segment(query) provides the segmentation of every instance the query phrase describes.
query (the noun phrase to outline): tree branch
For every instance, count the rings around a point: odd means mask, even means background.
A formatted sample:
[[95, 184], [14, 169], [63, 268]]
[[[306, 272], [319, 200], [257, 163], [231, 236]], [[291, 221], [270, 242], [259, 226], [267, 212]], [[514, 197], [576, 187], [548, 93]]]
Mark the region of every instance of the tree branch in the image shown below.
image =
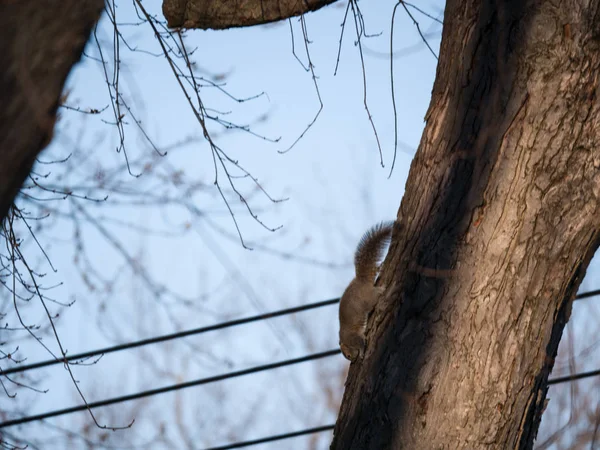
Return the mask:
[[43, 2], [3, 0], [0, 4], [0, 103], [0, 210], [0, 222], [4, 219], [19, 189], [29, 173], [38, 154], [51, 140], [61, 93], [67, 76], [74, 64], [78, 61], [92, 29], [99, 17], [104, 4], [103, 0], [47, 0]]
[[319, 9], [336, 1], [337, 0], [163, 0], [163, 13], [168, 22], [169, 27], [176, 28], [225, 29], [235, 27], [244, 27], [268, 23], [286, 19]]

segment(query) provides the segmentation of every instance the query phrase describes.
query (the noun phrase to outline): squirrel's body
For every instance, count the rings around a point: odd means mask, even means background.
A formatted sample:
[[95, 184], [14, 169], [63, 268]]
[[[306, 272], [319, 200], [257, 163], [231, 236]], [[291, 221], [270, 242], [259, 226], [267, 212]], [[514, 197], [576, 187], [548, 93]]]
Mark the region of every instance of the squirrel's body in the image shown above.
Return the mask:
[[380, 260], [384, 249], [389, 243], [394, 222], [384, 222], [374, 226], [363, 235], [356, 250], [354, 260], [356, 276], [350, 283], [341, 297], [339, 310], [340, 330], [340, 348], [347, 359], [354, 361], [363, 352], [365, 345], [365, 332], [368, 316], [375, 306], [384, 288], [374, 286], [375, 279], [378, 272]]

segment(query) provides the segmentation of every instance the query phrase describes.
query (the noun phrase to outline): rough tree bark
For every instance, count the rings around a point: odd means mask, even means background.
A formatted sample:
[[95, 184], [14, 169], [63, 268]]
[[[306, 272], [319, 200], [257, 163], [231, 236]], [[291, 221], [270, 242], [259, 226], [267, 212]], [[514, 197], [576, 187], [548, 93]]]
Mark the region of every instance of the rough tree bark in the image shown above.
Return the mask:
[[319, 9], [337, 0], [163, 0], [163, 13], [168, 22], [168, 27], [175, 27], [209, 29], [225, 29], [235, 27], [244, 27], [267, 23], [286, 19]]
[[20, 187], [29, 173], [37, 155], [51, 140], [58, 104], [65, 80], [72, 66], [79, 58], [92, 28], [98, 19], [104, 4], [104, 0], [45, 0], [41, 2], [30, 0], [0, 0], [0, 203], [0, 223], [4, 219]]
[[438, 70], [424, 133], [411, 168], [392, 243], [381, 277], [387, 294], [370, 319], [366, 357], [351, 367], [331, 449], [531, 449], [545, 404], [546, 384], [573, 298], [600, 239], [600, 121], [598, 95], [600, 68], [600, 0], [549, 1], [545, 0], [447, 0]]

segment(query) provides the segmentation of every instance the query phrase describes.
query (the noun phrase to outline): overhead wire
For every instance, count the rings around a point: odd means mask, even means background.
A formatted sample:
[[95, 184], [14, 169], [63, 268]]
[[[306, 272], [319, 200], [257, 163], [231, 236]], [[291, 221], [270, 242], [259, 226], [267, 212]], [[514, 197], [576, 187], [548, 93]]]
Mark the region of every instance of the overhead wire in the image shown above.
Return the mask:
[[591, 371], [578, 373], [561, 377], [558, 377], [548, 380], [547, 385], [553, 385], [562, 383], [569, 382], [600, 375], [600, 369]]
[[[76, 406], [6, 421], [0, 423], [0, 428], [12, 426], [95, 408], [160, 394], [190, 387], [202, 385], [250, 374], [336, 355], [342, 353], [338, 348], [327, 351], [241, 370], [219, 375], [153, 389]], [[183, 337], [284, 315], [338, 303], [339, 299], [327, 300], [226, 322], [213, 325], [128, 343], [97, 350], [69, 356], [62, 360], [50, 360], [0, 371], [0, 375], [14, 373], [74, 360], [79, 360], [103, 354]], [[324, 431], [329, 425], [320, 427], [263, 438], [259, 442], [249, 441], [214, 448], [211, 450], [243, 447], [260, 443]], [[580, 373], [548, 380], [548, 385], [552, 385], [600, 375], [600, 370]], [[600, 294], [600, 289], [583, 293], [576, 296], [575, 300], [592, 297]]]
[[310, 434], [314, 434], [326, 431], [334, 430], [334, 424], [316, 427], [298, 431], [275, 435], [253, 440], [238, 442], [221, 446], [207, 448], [203, 450], [227, 450], [251, 446], [271, 442]]
[[581, 293], [576, 295], [574, 299], [574, 300], [578, 300], [591, 297], [600, 295], [600, 289], [596, 289], [598, 290], [594, 290]]
[[26, 365], [21, 365], [1, 370], [0, 368], [0, 375], [8, 375], [67, 362], [84, 360], [96, 356], [147, 345], [181, 338], [226, 328], [281, 316], [335, 304], [339, 302], [339, 298], [336, 298], [275, 311], [268, 313], [238, 319], [224, 322], [208, 326], [196, 328], [174, 333], [154, 337], [85, 352], [66, 356], [64, 359], [52, 359]]
[[[251, 446], [295, 437], [333, 430], [335, 424], [331, 424], [287, 433], [269, 436], [253, 440], [235, 442], [225, 445], [214, 447], [206, 448], [203, 450], [227, 450]], [[600, 369], [594, 371], [584, 372], [548, 380], [547, 384], [552, 385], [569, 382], [586, 378], [600, 375]]]
[[[335, 304], [339, 303], [339, 297], [334, 299], [326, 300], [298, 306], [224, 322], [208, 326], [196, 328], [140, 340], [71, 355], [67, 355], [63, 358], [51, 359], [35, 363], [17, 366], [5, 369], [0, 369], [0, 375], [8, 375], [68, 362], [84, 360], [93, 357], [147, 345], [181, 338], [235, 326], [268, 319]], [[575, 300], [587, 298], [600, 295], [600, 289], [586, 292], [576, 295]]]
[[70, 407], [39, 414], [5, 421], [0, 423], [0, 428], [3, 428], [72, 413], [123, 402], [187, 388], [216, 382], [249, 374], [275, 369], [281, 367], [287, 366], [340, 354], [341, 350], [335, 349], [291, 359], [253, 367], [228, 373], [171, 385], [127, 395], [116, 397], [94, 402], [87, 402], [87, 404]]
[[[49, 412], [6, 421], [0, 423], [0, 428], [12, 426], [86, 410], [89, 408], [95, 408], [160, 394], [164, 393], [215, 382], [250, 374], [275, 369], [281, 367], [332, 356], [340, 354], [342, 350], [336, 349], [317, 353], [298, 358], [291, 359], [250, 368], [210, 377], [190, 381], [144, 391], [133, 394], [112, 398]], [[570, 375], [548, 380], [548, 385], [558, 384], [582, 379], [600, 375], [600, 368], [598, 370]], [[276, 435], [282, 437], [277, 439], [273, 436], [262, 439], [276, 440], [303, 434], [310, 434], [306, 430], [302, 432], [287, 433], [283, 435]], [[226, 447], [221, 448], [237, 448], [236, 447]]]

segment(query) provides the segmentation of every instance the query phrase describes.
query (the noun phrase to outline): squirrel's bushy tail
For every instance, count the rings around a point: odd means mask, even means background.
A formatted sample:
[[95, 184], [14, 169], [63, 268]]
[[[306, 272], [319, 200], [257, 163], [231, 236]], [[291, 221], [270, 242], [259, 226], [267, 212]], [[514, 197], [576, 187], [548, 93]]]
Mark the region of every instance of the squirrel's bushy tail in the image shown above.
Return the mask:
[[378, 271], [379, 262], [382, 257], [382, 253], [384, 249], [390, 242], [394, 221], [387, 221], [377, 224], [372, 227], [362, 236], [355, 253], [354, 261], [357, 279], [367, 281], [373, 284]]

